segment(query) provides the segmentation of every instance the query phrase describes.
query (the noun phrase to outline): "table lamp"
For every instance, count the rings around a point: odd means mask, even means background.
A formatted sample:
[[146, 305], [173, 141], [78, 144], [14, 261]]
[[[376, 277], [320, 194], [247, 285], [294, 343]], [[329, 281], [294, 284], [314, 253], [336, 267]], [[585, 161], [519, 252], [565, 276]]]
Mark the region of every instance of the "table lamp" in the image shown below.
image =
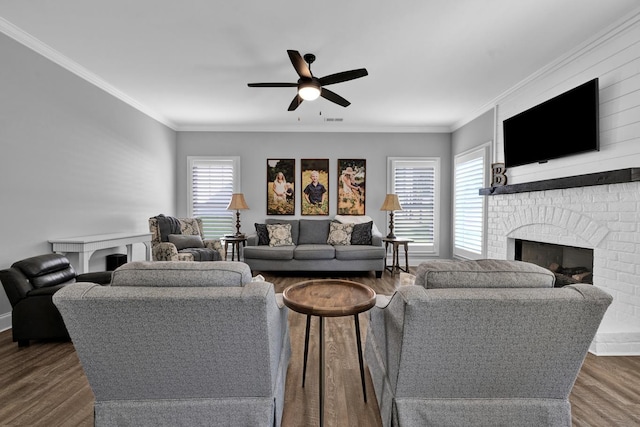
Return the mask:
[[392, 239], [396, 237], [393, 232], [394, 226], [394, 210], [403, 210], [399, 202], [397, 194], [387, 194], [380, 210], [385, 211], [390, 211], [389, 233], [386, 238]]
[[233, 193], [231, 200], [228, 206], [227, 205], [227, 210], [236, 210], [236, 232], [235, 237], [241, 237], [245, 236], [240, 232], [240, 210], [250, 209], [249, 208], [246, 202], [242, 193]]

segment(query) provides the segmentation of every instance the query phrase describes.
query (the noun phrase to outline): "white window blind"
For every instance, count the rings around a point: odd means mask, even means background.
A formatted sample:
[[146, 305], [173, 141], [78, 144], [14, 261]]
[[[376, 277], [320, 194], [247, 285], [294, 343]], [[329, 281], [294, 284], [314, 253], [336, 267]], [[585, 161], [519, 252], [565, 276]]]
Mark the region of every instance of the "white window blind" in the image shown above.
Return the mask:
[[389, 158], [389, 168], [391, 181], [390, 192], [395, 193], [398, 197], [402, 210], [394, 212], [394, 233], [397, 237], [410, 239], [414, 242], [412, 246], [420, 252], [437, 253], [439, 199], [438, 195], [439, 181], [439, 159], [425, 158]]
[[454, 162], [454, 256], [470, 259], [484, 258], [485, 248], [484, 240], [486, 218], [485, 207], [486, 200], [484, 196], [480, 196], [478, 190], [486, 186], [488, 147], [483, 147], [470, 152], [455, 156]]
[[205, 238], [214, 239], [235, 232], [235, 212], [226, 209], [236, 188], [239, 188], [238, 178], [239, 174], [239, 157], [224, 158], [220, 157], [188, 157], [189, 171], [189, 217], [198, 217], [202, 219]]

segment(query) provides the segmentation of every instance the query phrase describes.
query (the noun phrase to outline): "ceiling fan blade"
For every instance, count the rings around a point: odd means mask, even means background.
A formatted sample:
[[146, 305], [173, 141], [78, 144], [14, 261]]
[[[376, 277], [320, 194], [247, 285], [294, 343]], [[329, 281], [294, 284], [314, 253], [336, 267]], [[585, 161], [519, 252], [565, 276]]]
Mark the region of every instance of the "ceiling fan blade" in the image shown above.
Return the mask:
[[299, 85], [296, 83], [248, 83], [249, 88], [250, 87], [296, 87]]
[[287, 50], [290, 59], [296, 71], [300, 77], [305, 78], [311, 79], [312, 75], [308, 66], [298, 51], [292, 50]]
[[363, 69], [358, 69], [337, 73], [320, 78], [319, 81], [321, 85], [328, 85], [342, 82], [359, 78], [369, 75], [366, 69], [362, 68]]
[[322, 87], [320, 96], [321, 96], [326, 99], [344, 107], [350, 106], [350, 102], [333, 92], [327, 89], [323, 88]]
[[298, 95], [296, 95], [292, 101], [288, 108], [288, 111], [294, 111], [303, 101], [303, 99]]

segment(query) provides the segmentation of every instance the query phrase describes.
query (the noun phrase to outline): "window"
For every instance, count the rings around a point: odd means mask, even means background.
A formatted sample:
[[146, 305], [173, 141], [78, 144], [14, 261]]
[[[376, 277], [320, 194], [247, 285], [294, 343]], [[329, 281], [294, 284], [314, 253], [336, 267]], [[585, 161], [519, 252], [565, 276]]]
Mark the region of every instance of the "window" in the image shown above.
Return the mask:
[[394, 212], [394, 234], [399, 237], [413, 240], [412, 248], [414, 252], [438, 255], [440, 160], [439, 158], [389, 158], [388, 160], [389, 181], [388, 192], [395, 193], [398, 197], [402, 210]]
[[456, 155], [454, 159], [454, 228], [453, 233], [454, 247], [453, 252], [454, 256], [469, 259], [475, 259], [484, 258], [486, 250], [485, 239], [486, 217], [486, 198], [479, 195], [478, 189], [487, 187], [488, 165], [488, 157], [489, 144], [484, 144], [481, 148]]
[[202, 219], [205, 238], [214, 239], [230, 233], [235, 232], [235, 212], [226, 209], [234, 192], [239, 192], [240, 186], [240, 157], [196, 157], [188, 156], [189, 208], [188, 213], [190, 217], [198, 217]]

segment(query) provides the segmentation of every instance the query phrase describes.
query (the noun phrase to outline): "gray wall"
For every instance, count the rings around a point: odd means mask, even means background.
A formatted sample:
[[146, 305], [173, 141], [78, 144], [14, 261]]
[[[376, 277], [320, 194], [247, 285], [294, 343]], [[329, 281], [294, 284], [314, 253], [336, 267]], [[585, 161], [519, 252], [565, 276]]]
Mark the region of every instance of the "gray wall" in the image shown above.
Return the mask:
[[470, 122], [459, 128], [452, 133], [452, 160], [456, 155], [472, 149], [490, 141], [493, 141], [495, 132], [494, 125], [494, 109], [490, 109]]
[[[19, 259], [51, 252], [47, 239], [106, 233], [148, 230], [148, 218], [160, 212], [174, 213], [175, 209], [176, 175], [175, 171], [176, 133], [75, 75], [4, 35], [0, 34], [0, 154], [0, 193], [1, 201], [0, 237], [0, 268], [6, 268]], [[11, 308], [4, 291], [0, 289], [0, 330], [8, 326]], [[114, 250], [96, 252], [91, 261], [91, 270], [105, 270], [104, 256]], [[138, 243], [134, 248], [134, 258], [144, 257], [144, 246]], [[77, 257], [70, 257], [76, 263]]]
[[[435, 133], [431, 134], [400, 133], [396, 134], [366, 133], [276, 133], [178, 132], [177, 160], [178, 182], [177, 190], [178, 210], [179, 215], [187, 215], [188, 189], [187, 156], [241, 156], [241, 173], [242, 191], [251, 210], [241, 212], [242, 230], [246, 233], [254, 231], [254, 222], [263, 222], [266, 217], [266, 158], [296, 158], [296, 217], [300, 217], [300, 158], [328, 158], [330, 169], [330, 217], [336, 214], [337, 176], [337, 159], [342, 158], [366, 159], [366, 214], [372, 217], [380, 230], [386, 232], [387, 216], [379, 210], [387, 190], [387, 157], [420, 156], [441, 158], [442, 176], [441, 196], [440, 257], [449, 257], [451, 253], [451, 151], [450, 134]], [[412, 257], [412, 266], [416, 260]]]

